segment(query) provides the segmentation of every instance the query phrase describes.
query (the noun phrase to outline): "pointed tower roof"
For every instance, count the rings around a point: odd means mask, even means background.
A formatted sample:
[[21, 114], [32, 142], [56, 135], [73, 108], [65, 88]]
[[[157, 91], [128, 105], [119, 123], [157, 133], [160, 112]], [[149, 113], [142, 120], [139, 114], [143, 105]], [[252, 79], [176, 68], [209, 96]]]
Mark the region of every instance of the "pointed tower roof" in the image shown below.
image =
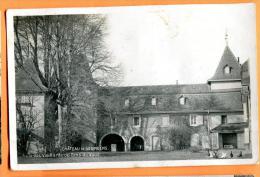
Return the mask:
[[[238, 61], [230, 49], [228, 45], [225, 46], [224, 52], [222, 56], [219, 64], [215, 72], [214, 76], [210, 79], [209, 78], [208, 82], [216, 81], [228, 81], [237, 80], [241, 80], [241, 67]], [[225, 68], [228, 67], [230, 68], [230, 73], [225, 73]]]

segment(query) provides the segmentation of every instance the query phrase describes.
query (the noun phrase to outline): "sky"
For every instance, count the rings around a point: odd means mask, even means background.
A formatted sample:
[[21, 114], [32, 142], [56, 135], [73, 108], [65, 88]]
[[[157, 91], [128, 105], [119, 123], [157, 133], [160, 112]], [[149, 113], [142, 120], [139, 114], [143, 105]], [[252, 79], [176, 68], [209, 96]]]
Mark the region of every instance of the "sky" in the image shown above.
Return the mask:
[[208, 79], [212, 77], [220, 60], [226, 45], [225, 34], [228, 33], [228, 44], [235, 56], [240, 58], [240, 62], [242, 63], [249, 58], [255, 61], [256, 55], [255, 8], [253, 4], [240, 4], [232, 5], [186, 5], [164, 6], [157, 6], [137, 7], [131, 8], [123, 7], [119, 10], [108, 14], [107, 22], [108, 26], [107, 30], [106, 43], [112, 54], [114, 63], [121, 64], [124, 77], [121, 86], [156, 85], [161, 85], [176, 84], [176, 79], [181, 84], [185, 84], [206, 83]]

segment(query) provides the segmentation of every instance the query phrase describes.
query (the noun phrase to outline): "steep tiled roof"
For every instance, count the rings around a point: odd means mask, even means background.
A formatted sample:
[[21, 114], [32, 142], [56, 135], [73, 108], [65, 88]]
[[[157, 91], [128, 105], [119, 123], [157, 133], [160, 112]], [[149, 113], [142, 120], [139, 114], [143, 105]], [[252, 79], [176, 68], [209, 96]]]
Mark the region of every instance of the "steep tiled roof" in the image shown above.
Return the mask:
[[15, 75], [16, 89], [16, 93], [20, 94], [21, 93], [41, 93], [45, 91], [46, 91], [46, 89], [42, 84], [37, 74], [33, 64], [32, 63], [32, 62], [27, 61], [26, 65], [25, 63], [23, 69], [17, 69]]
[[[226, 46], [226, 47], [223, 54], [219, 64], [214, 75], [211, 79], [208, 80], [208, 82], [221, 80], [240, 80], [241, 78], [241, 67], [239, 63], [234, 55], [228, 46]], [[224, 71], [224, 67], [227, 66], [228, 66], [232, 68], [231, 73], [229, 74], [225, 74]]]
[[[231, 90], [218, 92], [214, 91], [210, 91], [207, 84], [197, 84], [193, 85], [174, 85], [160, 86], [154, 86], [121, 87], [105, 89], [102, 89], [99, 94], [106, 106], [107, 106], [118, 112], [125, 113], [140, 113], [140, 114], [172, 112], [172, 113], [193, 112], [223, 112], [242, 111], [241, 91], [237, 90]], [[181, 96], [185, 97], [186, 101], [185, 105], [181, 105], [178, 100]], [[131, 100], [129, 107], [125, 106], [123, 102], [127, 99]], [[154, 107], [151, 103], [152, 98], [156, 98], [157, 103]]]

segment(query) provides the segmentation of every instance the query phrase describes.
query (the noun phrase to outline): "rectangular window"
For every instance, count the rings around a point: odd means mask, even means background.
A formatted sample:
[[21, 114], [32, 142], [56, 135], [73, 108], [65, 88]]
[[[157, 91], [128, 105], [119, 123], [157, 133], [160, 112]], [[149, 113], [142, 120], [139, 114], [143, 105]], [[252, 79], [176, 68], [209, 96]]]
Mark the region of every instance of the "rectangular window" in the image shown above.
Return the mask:
[[169, 126], [169, 116], [165, 117], [162, 117], [162, 126], [165, 126], [163, 127], [168, 126]]
[[134, 124], [134, 126], [140, 126], [140, 117], [138, 116], [134, 116], [133, 122]]
[[30, 97], [28, 96], [21, 96], [21, 103], [30, 103]]
[[192, 126], [196, 126], [203, 125], [204, 121], [203, 123], [203, 115], [190, 115], [190, 125]]
[[21, 106], [29, 107], [33, 107], [33, 97], [31, 96], [22, 96], [17, 99], [17, 103]]
[[221, 124], [226, 124], [227, 122], [227, 115], [222, 115], [221, 118]]

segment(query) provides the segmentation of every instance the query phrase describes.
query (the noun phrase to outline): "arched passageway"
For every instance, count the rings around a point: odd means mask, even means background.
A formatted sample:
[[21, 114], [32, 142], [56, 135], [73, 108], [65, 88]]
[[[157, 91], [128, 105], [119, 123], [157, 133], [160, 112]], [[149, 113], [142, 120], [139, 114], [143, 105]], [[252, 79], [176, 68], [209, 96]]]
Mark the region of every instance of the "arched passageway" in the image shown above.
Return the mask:
[[125, 150], [125, 145], [124, 141], [122, 137], [116, 134], [109, 134], [104, 137], [103, 138], [101, 141], [101, 146], [103, 147], [107, 147], [107, 150], [105, 151], [113, 151], [113, 152], [117, 151], [121, 152]]
[[138, 136], [134, 136], [134, 138], [133, 136], [130, 142], [130, 150], [133, 151], [144, 151], [144, 141], [142, 137]]

